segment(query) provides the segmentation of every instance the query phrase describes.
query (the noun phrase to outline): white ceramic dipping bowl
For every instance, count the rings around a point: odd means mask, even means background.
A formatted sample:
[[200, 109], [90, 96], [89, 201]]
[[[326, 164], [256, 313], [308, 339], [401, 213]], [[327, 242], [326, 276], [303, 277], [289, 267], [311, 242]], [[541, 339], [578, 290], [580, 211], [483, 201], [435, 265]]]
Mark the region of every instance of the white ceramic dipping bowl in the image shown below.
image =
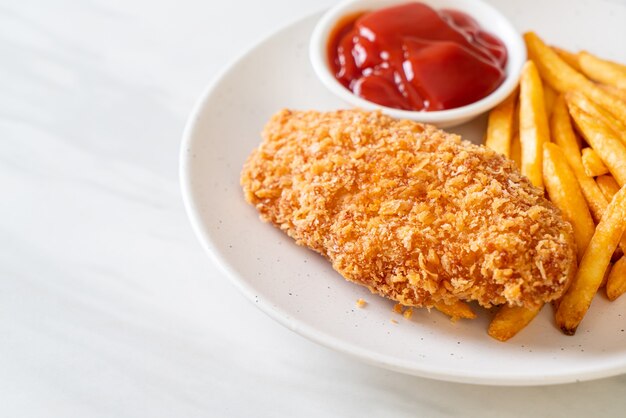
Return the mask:
[[505, 70], [506, 77], [502, 84], [492, 93], [476, 102], [457, 108], [439, 111], [413, 111], [401, 110], [383, 106], [369, 101], [355, 95], [336, 79], [329, 66], [327, 52], [329, 38], [333, 30], [344, 16], [362, 12], [372, 11], [390, 6], [407, 3], [407, 0], [347, 0], [328, 10], [322, 17], [314, 29], [310, 42], [310, 59], [316, 74], [328, 89], [344, 101], [356, 107], [369, 110], [380, 110], [393, 117], [401, 119], [408, 119], [424, 123], [429, 123], [443, 128], [462, 124], [488, 111], [506, 98], [517, 86], [523, 64], [526, 60], [526, 48], [521, 35], [501, 13], [490, 5], [479, 0], [421, 0], [419, 1], [435, 9], [454, 9], [464, 12], [475, 19], [482, 28], [501, 39], [508, 51], [508, 58]]

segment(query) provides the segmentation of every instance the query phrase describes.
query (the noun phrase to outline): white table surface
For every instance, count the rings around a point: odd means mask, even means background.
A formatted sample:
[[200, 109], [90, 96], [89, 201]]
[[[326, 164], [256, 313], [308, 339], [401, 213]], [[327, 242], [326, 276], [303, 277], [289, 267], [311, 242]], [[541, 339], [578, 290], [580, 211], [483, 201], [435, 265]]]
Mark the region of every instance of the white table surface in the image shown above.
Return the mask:
[[4, 0], [0, 5], [0, 304], [0, 417], [157, 417], [344, 416], [348, 417], [547, 416], [625, 416], [626, 376], [570, 385], [530, 388], [488, 387], [447, 383], [412, 377], [369, 366], [310, 342], [280, 326], [254, 307], [218, 272], [200, 248], [186, 218], [178, 186], [178, 154], [182, 128], [193, 103], [209, 80], [226, 64], [259, 39], [292, 20], [333, 4], [333, 0], [193, 1], [187, 0], [151, 2], [146, 0], [36, 1]]

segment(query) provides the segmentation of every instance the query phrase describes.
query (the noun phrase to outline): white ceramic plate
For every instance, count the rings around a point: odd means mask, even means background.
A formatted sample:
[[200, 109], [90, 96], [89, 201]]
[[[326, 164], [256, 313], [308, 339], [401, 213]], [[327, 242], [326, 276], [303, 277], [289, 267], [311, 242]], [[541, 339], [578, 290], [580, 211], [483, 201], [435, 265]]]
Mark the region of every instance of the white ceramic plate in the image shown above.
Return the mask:
[[[365, 289], [342, 279], [323, 258], [308, 250], [297, 246], [285, 235], [270, 225], [260, 222], [254, 208], [245, 203], [239, 185], [239, 173], [245, 159], [260, 140], [259, 133], [266, 120], [277, 110], [284, 108], [329, 110], [344, 107], [315, 77], [308, 60], [307, 45], [312, 28], [320, 15], [315, 15], [284, 28], [252, 49], [227, 69], [203, 94], [188, 122], [181, 153], [181, 176], [183, 195], [192, 224], [202, 244], [214, 260], [243, 293], [274, 319], [305, 337], [373, 364], [410, 374], [458, 382], [515, 385], [548, 384], [597, 378], [626, 372], [626, 296], [612, 304], [598, 296], [575, 336], [565, 336], [555, 328], [550, 307], [546, 307], [529, 327], [507, 343], [496, 342], [485, 334], [490, 315], [482, 310], [477, 320], [452, 323], [440, 313], [418, 310], [409, 322], [391, 311], [393, 303], [371, 294]], [[573, 49], [585, 48], [611, 58], [626, 61], [623, 41], [626, 37], [626, 6], [615, 2], [556, 0], [535, 0], [516, 2], [502, 0], [492, 2], [508, 16], [520, 30], [534, 29], [549, 42]], [[483, 135], [484, 118], [454, 130], [475, 141]], [[366, 309], [356, 309], [355, 302], [360, 297], [368, 302]]]

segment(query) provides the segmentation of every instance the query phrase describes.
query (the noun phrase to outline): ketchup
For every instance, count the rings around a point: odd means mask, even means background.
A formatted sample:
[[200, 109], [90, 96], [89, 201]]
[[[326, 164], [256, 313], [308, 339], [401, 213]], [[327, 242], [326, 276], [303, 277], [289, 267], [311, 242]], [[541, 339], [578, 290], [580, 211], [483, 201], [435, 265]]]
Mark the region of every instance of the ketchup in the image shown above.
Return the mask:
[[450, 109], [469, 104], [489, 95], [504, 81], [507, 52], [501, 40], [483, 30], [473, 18], [462, 12], [446, 9], [437, 11], [422, 3], [414, 2], [346, 18], [335, 28], [328, 45], [328, 60], [336, 78], [347, 88], [360, 97], [384, 106], [406, 110], [421, 110], [430, 111]]

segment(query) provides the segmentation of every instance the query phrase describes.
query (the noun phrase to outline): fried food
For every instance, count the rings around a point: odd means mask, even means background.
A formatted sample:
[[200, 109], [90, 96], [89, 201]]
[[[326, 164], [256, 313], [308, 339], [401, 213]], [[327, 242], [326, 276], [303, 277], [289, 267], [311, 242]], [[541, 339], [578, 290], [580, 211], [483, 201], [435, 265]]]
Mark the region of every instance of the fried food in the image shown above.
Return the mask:
[[578, 260], [582, 259], [584, 253], [595, 231], [595, 226], [588, 206], [575, 176], [559, 146], [553, 143], [544, 143], [544, 183], [550, 199], [561, 211], [565, 220], [572, 224], [577, 250]]
[[529, 308], [504, 305], [496, 314], [489, 325], [488, 334], [492, 337], [503, 342], [508, 340], [514, 336], [528, 325], [537, 315], [543, 306]]
[[520, 115], [519, 113], [521, 152], [521, 172], [529, 178], [533, 185], [543, 188], [542, 162], [543, 154], [543, 144], [550, 141], [550, 136], [545, 104], [543, 87], [542, 82], [534, 62], [528, 60], [523, 67], [520, 84]]
[[626, 256], [623, 255], [613, 266], [610, 270], [607, 278], [606, 287], [606, 293], [609, 300], [613, 301], [626, 292]]
[[514, 113], [516, 109], [517, 91], [516, 91], [489, 113], [485, 144], [489, 148], [503, 155], [508, 158], [510, 157], [510, 150], [513, 133]]
[[603, 89], [609, 93], [617, 97], [622, 101], [626, 103], [626, 88], [619, 88], [609, 85], [600, 84], [599, 87]]
[[486, 307], [502, 304], [535, 307], [560, 297], [573, 277], [576, 257], [572, 229], [559, 212], [507, 159], [491, 150], [471, 144], [428, 125], [393, 119], [376, 112], [349, 111], [323, 112], [303, 112], [283, 110], [272, 118], [263, 132], [263, 142], [250, 156], [243, 169], [241, 180], [246, 199], [258, 209], [262, 219], [272, 223], [303, 245], [327, 257], [342, 276], [406, 306], [454, 305], [460, 301], [476, 301]]
[[599, 156], [591, 147], [587, 147], [582, 149], [582, 162], [586, 175], [590, 177], [596, 177], [604, 175], [610, 172]]
[[460, 319], [472, 319], [476, 318], [476, 314], [473, 311], [469, 305], [462, 301], [458, 301], [453, 304], [447, 304], [440, 302], [435, 304], [435, 308], [441, 312], [449, 316], [454, 323]]
[[[520, 95], [519, 130], [521, 150], [521, 161], [519, 165], [523, 174], [527, 176], [536, 187], [547, 187], [546, 181], [552, 181], [552, 191], [558, 188], [559, 184], [546, 175], [545, 170], [555, 167], [545, 161], [545, 145], [549, 145], [550, 137], [548, 120], [553, 110], [556, 99], [556, 93], [549, 85], [542, 82], [536, 67], [532, 61], [527, 61], [523, 69], [520, 84]], [[537, 314], [540, 310], [542, 305], [530, 308], [517, 306], [503, 305], [493, 319], [488, 330], [489, 335], [501, 341], [505, 341], [511, 338], [524, 328]], [[578, 239], [576, 228], [573, 235]], [[567, 220], [568, 213], [563, 212], [564, 216]]]
[[549, 47], [533, 32], [526, 32], [524, 36], [530, 58], [535, 62], [542, 78], [556, 90], [561, 93], [566, 93], [571, 90], [580, 91], [599, 105], [603, 107], [619, 120], [626, 122], [626, 102], [624, 102], [618, 97], [608, 92], [594, 83], [583, 75], [571, 67], [553, 50]]
[[567, 160], [576, 177], [593, 216], [596, 221], [599, 222], [609, 202], [605, 197], [601, 190], [594, 180], [586, 174], [582, 161], [581, 151], [577, 142], [573, 127], [572, 126], [567, 106], [564, 97], [560, 96], [555, 103], [555, 107], [551, 121], [551, 130], [555, 142], [562, 149]]
[[622, 187], [619, 192], [615, 195], [606, 210], [584, 254], [574, 280], [559, 304], [556, 314], [556, 320], [557, 324], [565, 334], [573, 335], [588, 310], [592, 300], [601, 284], [606, 271], [609, 266], [612, 254], [617, 247], [626, 227], [623, 221], [626, 217], [626, 187]]
[[608, 201], [610, 201], [613, 197], [620, 189], [619, 185], [609, 173], [608, 175], [603, 175], [596, 178], [596, 182], [598, 186]]
[[584, 112], [588, 113], [589, 115], [608, 126], [618, 135], [624, 144], [626, 144], [626, 125], [616, 118], [609, 112], [597, 105], [580, 92], [571, 91], [565, 95], [568, 105], [577, 107]]
[[514, 162], [516, 167], [521, 168], [521, 145], [519, 133], [519, 130], [516, 130], [513, 135], [511, 142], [510, 153], [510, 159]]
[[570, 66], [577, 71], [581, 73], [581, 69], [579, 63], [577, 54], [567, 50], [558, 47], [552, 46], [552, 48], [562, 60], [566, 62]]
[[570, 105], [569, 110], [572, 117], [587, 142], [599, 156], [620, 186], [626, 185], [626, 147], [611, 128], [601, 121], [594, 118], [574, 105]]
[[620, 88], [626, 88], [626, 66], [610, 61], [602, 59], [586, 51], [581, 51], [578, 55], [579, 64], [583, 73], [593, 80]]
[[559, 94], [547, 83], [543, 85], [544, 97], [544, 102], [547, 119], [549, 120], [551, 116], [554, 109], [554, 105]]

